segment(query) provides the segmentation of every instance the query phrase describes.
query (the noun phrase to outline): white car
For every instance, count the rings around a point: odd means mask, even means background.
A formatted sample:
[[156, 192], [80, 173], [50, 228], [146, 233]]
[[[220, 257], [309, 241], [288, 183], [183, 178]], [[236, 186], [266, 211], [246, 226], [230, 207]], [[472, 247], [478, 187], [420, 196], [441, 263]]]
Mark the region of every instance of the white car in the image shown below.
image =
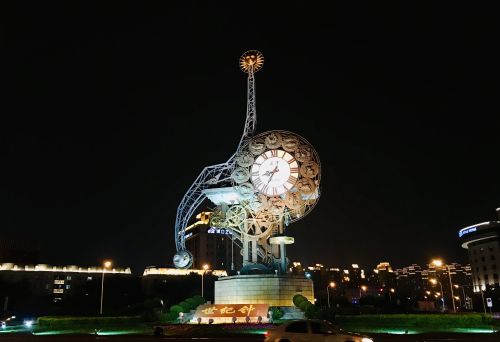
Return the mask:
[[265, 342], [298, 342], [305, 341], [312, 342], [316, 341], [339, 342], [374, 342], [371, 338], [354, 333], [347, 332], [342, 330], [330, 322], [319, 320], [295, 320], [282, 324], [274, 329], [270, 329], [265, 335]]

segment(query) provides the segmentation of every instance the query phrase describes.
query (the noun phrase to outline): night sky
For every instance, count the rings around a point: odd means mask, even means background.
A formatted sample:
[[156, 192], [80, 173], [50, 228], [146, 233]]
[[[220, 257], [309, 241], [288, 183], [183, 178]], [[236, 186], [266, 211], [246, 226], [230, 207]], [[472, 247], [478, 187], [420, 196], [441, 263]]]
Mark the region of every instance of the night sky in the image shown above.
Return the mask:
[[458, 240], [457, 231], [464, 226], [497, 218], [494, 209], [500, 206], [499, 28], [496, 10], [471, 3], [463, 7], [458, 3], [437, 4], [361, 3], [323, 7], [315, 2], [288, 1], [270, 8], [270, 2], [239, 2], [240, 8], [209, 2], [194, 4], [148, 3], [36, 3], [16, 2], [18, 7], [4, 8], [3, 63], [2, 140], [0, 230], [19, 237], [29, 237], [40, 244], [41, 263], [95, 265], [111, 257], [117, 266], [130, 266], [139, 274], [146, 265], [168, 266], [173, 262], [175, 213], [182, 196], [204, 166], [226, 161], [235, 150], [243, 129], [246, 106], [246, 77], [238, 68], [238, 58], [245, 50], [258, 49], [265, 55], [265, 66], [256, 75], [257, 91], [258, 132], [276, 129], [290, 130], [305, 137], [316, 147], [322, 163], [322, 196], [315, 210], [288, 230], [297, 240], [289, 250], [292, 260], [336, 266], [358, 263], [368, 269], [385, 260], [399, 268], [414, 263], [424, 264], [437, 255], [448, 261], [466, 262], [467, 257]]

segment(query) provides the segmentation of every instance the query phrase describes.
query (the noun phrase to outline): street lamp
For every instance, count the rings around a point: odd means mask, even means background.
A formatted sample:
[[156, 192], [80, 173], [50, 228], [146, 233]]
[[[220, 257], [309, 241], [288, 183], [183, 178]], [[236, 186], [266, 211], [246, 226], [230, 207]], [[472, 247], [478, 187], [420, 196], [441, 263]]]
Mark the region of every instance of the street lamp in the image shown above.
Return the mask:
[[[445, 265], [448, 274], [450, 287], [451, 293], [451, 298], [454, 312], [456, 313], [456, 306], [455, 304], [453, 286], [451, 278], [451, 272], [448, 264], [445, 264], [444, 267]], [[436, 259], [432, 261], [432, 264], [437, 267], [439, 267], [443, 266], [443, 262], [441, 259]], [[444, 305], [444, 296], [443, 298], [443, 307]]]
[[335, 288], [336, 285], [335, 282], [330, 282], [328, 286], [327, 287], [327, 292], [328, 306], [330, 309], [330, 303], [329, 288], [332, 287], [330, 288]]
[[391, 288], [388, 293], [389, 295], [390, 301], [390, 305], [392, 305], [392, 297], [391, 293], [395, 293], [395, 289], [393, 288]]
[[428, 280], [434, 285], [437, 285], [435, 284], [439, 283], [441, 291], [441, 295], [442, 307], [442, 311], [444, 311], [445, 302], [443, 289], [442, 287], [442, 283], [436, 279], [433, 278]]
[[201, 293], [202, 293], [201, 295], [204, 299], [204, 276], [205, 272], [209, 269], [209, 265], [205, 264], [202, 268], [203, 268], [202, 277], [202, 283], [201, 285], [202, 289]]
[[103, 313], [103, 298], [104, 282], [105, 270], [111, 268], [112, 264], [112, 262], [108, 260], [107, 260], [103, 262], [102, 274], [101, 291], [100, 311], [100, 315], [104, 314]]
[[359, 296], [361, 300], [362, 295], [361, 291], [366, 292], [367, 290], [367, 286], [363, 285], [361, 286], [360, 287], [360, 291]]

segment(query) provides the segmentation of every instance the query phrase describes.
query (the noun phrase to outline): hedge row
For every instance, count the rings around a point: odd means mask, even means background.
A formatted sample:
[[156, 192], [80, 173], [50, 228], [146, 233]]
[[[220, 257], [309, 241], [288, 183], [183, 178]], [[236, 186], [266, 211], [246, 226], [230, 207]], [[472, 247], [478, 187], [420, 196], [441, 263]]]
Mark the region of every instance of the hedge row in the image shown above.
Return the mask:
[[43, 327], [48, 327], [52, 328], [59, 327], [69, 327], [79, 325], [104, 325], [109, 326], [136, 323], [141, 321], [141, 316], [130, 316], [108, 317], [62, 317], [44, 316], [37, 319], [38, 326]]
[[178, 317], [178, 314], [181, 312], [187, 313], [196, 308], [200, 305], [205, 303], [205, 299], [202, 297], [198, 295], [196, 295], [181, 302], [176, 305], [171, 306], [169, 310], [169, 312], [176, 315], [175, 317]]

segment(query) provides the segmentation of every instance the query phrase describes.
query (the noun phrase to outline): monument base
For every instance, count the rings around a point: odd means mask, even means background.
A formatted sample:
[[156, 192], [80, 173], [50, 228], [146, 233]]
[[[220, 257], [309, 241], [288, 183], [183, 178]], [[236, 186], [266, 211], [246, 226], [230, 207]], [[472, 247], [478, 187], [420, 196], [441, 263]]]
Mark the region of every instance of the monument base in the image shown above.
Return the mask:
[[270, 306], [294, 306], [293, 301], [293, 295], [300, 294], [307, 298], [310, 302], [314, 303], [314, 293], [312, 280], [302, 277], [287, 275], [260, 274], [258, 275], [242, 275], [223, 277], [215, 282], [215, 289], [214, 300], [215, 304], [267, 304]]

